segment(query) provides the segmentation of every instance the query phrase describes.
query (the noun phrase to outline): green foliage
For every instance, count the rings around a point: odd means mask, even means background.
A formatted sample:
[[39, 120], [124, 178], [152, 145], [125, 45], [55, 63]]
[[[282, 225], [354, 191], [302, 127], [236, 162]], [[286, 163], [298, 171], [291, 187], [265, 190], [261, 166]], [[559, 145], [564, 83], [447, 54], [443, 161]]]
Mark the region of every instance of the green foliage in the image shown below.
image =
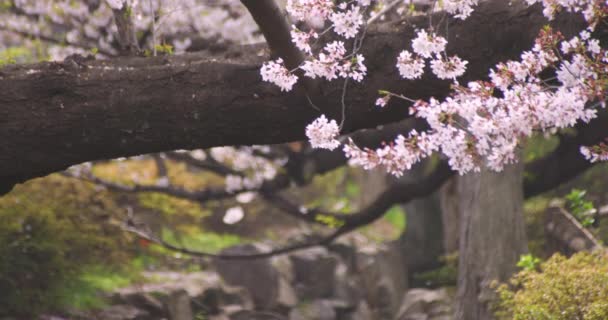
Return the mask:
[[138, 197], [139, 203], [142, 207], [152, 209], [160, 212], [167, 216], [182, 215], [197, 218], [202, 218], [210, 215], [209, 211], [203, 209], [200, 204], [189, 200], [181, 199], [168, 195], [160, 193], [151, 193], [142, 193], [137, 195]]
[[567, 259], [558, 253], [545, 262], [540, 264], [539, 269], [524, 269], [513, 277], [508, 284], [503, 284], [497, 287], [499, 299], [495, 306], [496, 315], [498, 319], [521, 320], [568, 320], [576, 319], [585, 320], [603, 320], [608, 319], [608, 258], [605, 253], [594, 253], [580, 252]]
[[10, 64], [22, 63], [27, 62], [31, 60], [32, 56], [31, 50], [24, 47], [10, 47], [0, 51], [0, 67]]
[[523, 156], [525, 162], [530, 162], [539, 159], [553, 151], [559, 144], [559, 139], [554, 136], [546, 137], [540, 134], [536, 134], [538, 135], [534, 135], [527, 140], [524, 147]]
[[578, 189], [574, 189], [566, 196], [567, 204], [569, 210], [577, 220], [579, 220], [583, 226], [587, 227], [592, 225], [595, 221], [595, 216], [596, 210], [594, 207], [592, 202], [585, 199], [586, 191]]
[[539, 265], [541, 262], [541, 260], [531, 254], [527, 254], [521, 256], [517, 264], [517, 266], [525, 270], [532, 271], [532, 270], [536, 270]]
[[76, 277], [65, 282], [63, 284], [59, 290], [60, 294], [60, 300], [57, 306], [67, 306], [77, 309], [85, 309], [98, 308], [105, 305], [105, 301], [100, 297], [99, 293], [111, 291], [118, 288], [126, 286], [139, 279], [139, 275], [137, 273], [137, 269], [128, 270], [124, 269], [111, 268], [103, 265], [98, 265], [94, 266], [85, 266]]
[[[89, 185], [54, 175], [41, 179], [37, 179], [17, 187], [9, 194], [0, 199], [0, 281], [0, 315], [19, 315], [24, 317], [61, 306], [83, 306], [92, 304], [84, 301], [91, 297], [86, 278], [81, 278], [86, 269], [93, 264], [109, 265], [127, 258], [125, 251], [118, 249], [124, 240], [121, 230], [107, 223], [108, 215], [115, 212], [116, 208], [104, 192], [98, 191]], [[83, 301], [75, 301], [79, 296]]]
[[172, 55], [173, 53], [173, 46], [169, 44], [159, 44], [155, 45], [156, 52], [163, 54]]
[[4, 0], [0, 1], [0, 11], [7, 11], [12, 8], [13, 4], [12, 5], [12, 0]]
[[[173, 50], [173, 46], [169, 44], [157, 44], [153, 46], [157, 54], [164, 55], [173, 55], [174, 51]], [[144, 49], [144, 55], [147, 56], [152, 56], [153, 54], [151, 51], [146, 49], [145, 51]]]
[[385, 213], [384, 218], [386, 220], [394, 227], [398, 230], [400, 235], [405, 229], [406, 225], [406, 214], [401, 205], [394, 206]]
[[332, 216], [321, 214], [316, 214], [315, 216], [315, 220], [331, 228], [338, 228], [345, 224], [344, 223], [344, 222]]
[[524, 204], [524, 215], [526, 227], [526, 233], [528, 241], [528, 247], [531, 254], [538, 257], [547, 258], [546, 247], [545, 222], [544, 224], [546, 210], [550, 203], [551, 197], [546, 195], [541, 195], [526, 200]]
[[133, 14], [133, 10], [131, 6], [125, 6], [125, 10], [124, 12], [125, 18], [131, 18]]
[[242, 238], [236, 235], [228, 234], [219, 234], [211, 232], [183, 232], [185, 231], [176, 232], [163, 227], [162, 234], [163, 239], [169, 243], [179, 246], [194, 250], [198, 250], [208, 252], [215, 253], [225, 248], [245, 242]]

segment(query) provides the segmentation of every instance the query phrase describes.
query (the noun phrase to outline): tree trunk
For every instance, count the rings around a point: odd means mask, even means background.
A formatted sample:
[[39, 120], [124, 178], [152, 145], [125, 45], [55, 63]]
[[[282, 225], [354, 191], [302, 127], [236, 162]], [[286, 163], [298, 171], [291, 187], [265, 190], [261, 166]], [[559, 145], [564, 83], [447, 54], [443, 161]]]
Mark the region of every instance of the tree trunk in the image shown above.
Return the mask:
[[523, 164], [519, 164], [505, 168], [504, 172], [498, 173], [484, 171], [459, 177], [458, 182], [458, 189], [461, 201], [460, 210], [461, 221], [458, 287], [456, 311], [454, 319], [461, 320], [485, 320], [494, 318], [489, 308], [490, 301], [494, 296], [494, 292], [489, 286], [493, 280], [503, 281], [509, 278], [516, 269], [516, 264], [521, 254], [527, 252], [527, 247], [523, 214], [523, 194], [522, 190], [523, 170]]

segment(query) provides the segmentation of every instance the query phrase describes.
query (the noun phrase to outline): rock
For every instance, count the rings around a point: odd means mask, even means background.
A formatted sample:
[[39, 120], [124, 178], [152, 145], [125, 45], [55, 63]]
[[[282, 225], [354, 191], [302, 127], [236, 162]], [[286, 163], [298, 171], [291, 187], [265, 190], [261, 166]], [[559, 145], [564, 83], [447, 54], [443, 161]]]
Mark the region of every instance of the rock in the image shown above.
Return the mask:
[[298, 298], [305, 300], [310, 300], [331, 297], [334, 291], [335, 275], [335, 269], [338, 262], [338, 258], [330, 253], [325, 249], [321, 248], [314, 248], [295, 253], [289, 256], [292, 262], [294, 273], [295, 288]]
[[423, 313], [414, 313], [412, 314], [407, 315], [403, 318], [398, 318], [401, 320], [429, 320], [429, 316], [427, 314]]
[[238, 305], [227, 305], [222, 308], [222, 313], [218, 315], [207, 315], [203, 313], [203, 317], [202, 318], [206, 320], [233, 320], [245, 311], [247, 310]]
[[148, 319], [149, 314], [145, 311], [129, 305], [112, 305], [100, 311], [95, 317], [95, 318], [107, 320], [139, 320]]
[[191, 304], [191, 298], [185, 290], [180, 290], [172, 293], [169, 297], [167, 305], [170, 320], [193, 320], [193, 314]]
[[391, 319], [396, 315], [407, 287], [407, 268], [402, 255], [399, 250], [397, 243], [388, 243], [380, 246], [376, 245], [364, 248], [357, 254], [356, 272], [359, 276], [360, 284], [365, 299], [375, 314], [375, 317], [379, 319]]
[[329, 245], [328, 248], [331, 252], [337, 254], [340, 258], [343, 263], [345, 263], [348, 269], [353, 270], [356, 264], [357, 248], [353, 245], [347, 243], [341, 242], [336, 242]]
[[287, 320], [287, 318], [280, 314], [272, 312], [264, 311], [260, 311], [242, 310], [238, 312], [230, 315], [229, 318], [231, 320]]
[[[279, 273], [272, 265], [268, 259], [238, 260], [226, 260], [216, 259], [214, 262], [215, 268], [224, 281], [231, 286], [241, 286], [247, 289], [250, 294], [257, 309], [261, 309], [266, 310], [271, 309], [277, 305], [277, 300], [279, 293]], [[222, 251], [222, 254], [236, 255], [253, 254], [261, 252], [254, 245], [248, 244], [246, 245], [239, 245], [228, 248]]]
[[272, 257], [271, 262], [272, 265], [287, 282], [291, 284], [294, 280], [294, 276], [293, 267], [291, 260], [288, 255], [280, 255], [278, 256]]
[[254, 307], [253, 302], [249, 294], [248, 290], [242, 287], [234, 287], [226, 285], [220, 285], [204, 289], [202, 294], [192, 299], [195, 313], [203, 313], [207, 315], [216, 315], [223, 311], [225, 306], [232, 305], [238, 305], [243, 308], [250, 309]]
[[205, 271], [184, 273], [172, 271], [144, 271], [142, 274], [147, 282], [118, 289], [117, 292], [120, 295], [147, 293], [158, 299], [162, 302], [166, 302], [170, 294], [175, 291], [182, 290], [186, 290], [191, 297], [199, 296], [203, 292], [205, 288], [216, 286], [222, 283], [218, 273]]
[[121, 304], [130, 305], [140, 309], [144, 310], [153, 315], [160, 317], [167, 317], [166, 311], [161, 301], [152, 295], [148, 293], [142, 292], [136, 292], [134, 293], [127, 293], [123, 294], [119, 293], [115, 294], [111, 299], [115, 304]]
[[[451, 306], [452, 300], [445, 288], [433, 290], [417, 288], [409, 290], [404, 297], [400, 310], [396, 319], [401, 320], [436, 319], [440, 319], [445, 316], [449, 319], [452, 312]], [[428, 318], [420, 318], [420, 314], [424, 314]]]
[[338, 299], [347, 303], [350, 307], [355, 308], [359, 302], [362, 298], [360, 293], [359, 284], [356, 276], [349, 274], [347, 265], [341, 262], [337, 266], [335, 270], [334, 298]]
[[304, 304], [297, 307], [292, 310], [289, 315], [289, 320], [336, 320], [337, 316], [332, 304], [331, 301], [325, 300], [314, 300], [312, 303]]
[[279, 287], [277, 301], [278, 305], [284, 307], [290, 308], [295, 306], [298, 302], [295, 290], [288, 281], [284, 278], [280, 276], [279, 283]]
[[452, 301], [449, 297], [448, 299], [437, 301], [431, 304], [427, 310], [428, 314], [432, 317], [435, 318], [440, 318], [443, 316], [451, 316], [453, 311], [452, 308]]

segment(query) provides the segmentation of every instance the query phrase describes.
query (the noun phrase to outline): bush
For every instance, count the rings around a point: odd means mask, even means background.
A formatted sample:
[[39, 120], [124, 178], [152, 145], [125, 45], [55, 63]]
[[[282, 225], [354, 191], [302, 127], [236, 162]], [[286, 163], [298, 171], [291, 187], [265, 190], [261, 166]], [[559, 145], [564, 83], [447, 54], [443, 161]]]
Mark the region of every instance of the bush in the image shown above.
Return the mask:
[[82, 302], [84, 298], [81, 289], [86, 291], [89, 296], [94, 293], [87, 285], [87, 281], [82, 276], [95, 264], [109, 266], [126, 258], [125, 250], [117, 250], [122, 247], [123, 234], [118, 228], [108, 223], [113, 214], [117, 214], [118, 210], [106, 192], [97, 191], [93, 186], [54, 175], [41, 179], [34, 180], [19, 186], [9, 194], [0, 199], [0, 316], [7, 315], [26, 317], [37, 313], [68, 306], [86, 306]]
[[540, 264], [539, 271], [533, 268], [528, 268], [518, 273], [511, 279], [509, 284], [503, 284], [498, 287], [499, 300], [496, 305], [496, 314], [499, 319], [528, 320], [571, 320], [575, 319], [586, 320], [603, 320], [608, 319], [608, 258], [605, 253], [590, 253], [580, 252], [567, 259], [558, 253], [545, 262]]

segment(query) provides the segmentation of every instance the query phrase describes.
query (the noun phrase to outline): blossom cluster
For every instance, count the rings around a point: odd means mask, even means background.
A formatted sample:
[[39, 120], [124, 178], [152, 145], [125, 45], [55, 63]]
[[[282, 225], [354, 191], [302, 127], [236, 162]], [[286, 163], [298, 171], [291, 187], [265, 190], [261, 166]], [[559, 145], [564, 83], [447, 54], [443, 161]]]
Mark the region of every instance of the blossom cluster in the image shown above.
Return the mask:
[[300, 30], [294, 25], [291, 32], [292, 42], [301, 50], [309, 54], [312, 54], [312, 50], [310, 44], [311, 38], [319, 38], [318, 34], [313, 29], [308, 32], [304, 32]]
[[333, 1], [329, 0], [288, 0], [287, 2], [286, 9], [295, 20], [304, 21], [316, 17], [320, 17], [324, 19], [333, 13], [334, 6]]
[[326, 115], [322, 115], [315, 120], [306, 127], [306, 134], [313, 148], [321, 148], [326, 149], [333, 150], [340, 146], [340, 142], [336, 139], [339, 134], [339, 128], [335, 120], [330, 121], [324, 116]]
[[463, 20], [469, 17], [473, 11], [473, 7], [478, 4], [479, 0], [443, 0], [438, 3], [440, 8], [453, 15], [457, 18], [463, 19]]
[[337, 34], [342, 36], [347, 39], [355, 37], [363, 23], [363, 17], [360, 11], [360, 6], [355, 6], [354, 8], [345, 11], [332, 13], [330, 19], [333, 24], [333, 29]]
[[351, 78], [356, 81], [362, 81], [367, 71], [367, 67], [363, 64], [364, 58], [360, 53], [348, 59], [345, 58], [346, 50], [343, 41], [334, 41], [326, 45], [323, 52], [319, 53], [319, 58], [307, 61], [300, 67], [305, 73], [305, 75], [314, 79], [318, 77], [324, 78], [328, 80], [332, 80], [340, 77], [347, 78]]
[[594, 29], [598, 22], [599, 22], [608, 15], [608, 10], [605, 9], [608, 5], [605, 0], [525, 0], [530, 5], [537, 3], [542, 3], [544, 8], [543, 13], [547, 18], [552, 19], [561, 11], [564, 10], [571, 12], [581, 12], [589, 24], [590, 28]]
[[[328, 80], [339, 78], [351, 79], [360, 82], [366, 75], [367, 69], [363, 62], [365, 57], [353, 50], [349, 55], [343, 41], [338, 40], [325, 44], [321, 50], [315, 56], [311, 43], [312, 39], [317, 39], [321, 36], [313, 29], [304, 31], [293, 25], [291, 32], [292, 41], [297, 48], [310, 55], [310, 59], [302, 63], [298, 68], [304, 71], [305, 76], [313, 78], [324, 78]], [[336, 6], [329, 0], [288, 0], [286, 8], [287, 12], [296, 20], [303, 21], [309, 21], [313, 19], [321, 19], [316, 23], [322, 26], [327, 20], [332, 24], [324, 33], [329, 30], [333, 30], [337, 35], [346, 39], [352, 39], [359, 34], [364, 24], [363, 8], [371, 4], [370, 0], [360, 0], [349, 3], [343, 2]], [[282, 63], [272, 61], [263, 65], [261, 71], [263, 80], [271, 82], [279, 86], [282, 90], [290, 91], [298, 78], [292, 73], [296, 70], [288, 71], [278, 65]]]
[[293, 87], [293, 86], [297, 81], [298, 77], [291, 73], [287, 69], [283, 64], [283, 60], [279, 58], [275, 61], [270, 61], [263, 64], [261, 70], [262, 80], [273, 83], [281, 88], [281, 91], [290, 91]]
[[[596, 116], [597, 107], [604, 107], [606, 84], [608, 80], [606, 64], [608, 57], [597, 39], [593, 39], [588, 31], [566, 41], [562, 35], [549, 29], [543, 30], [531, 50], [523, 52], [519, 61], [506, 61], [489, 70], [489, 82], [475, 81], [462, 86], [455, 80], [465, 73], [468, 62], [457, 56], [450, 56], [446, 53], [447, 39], [437, 34], [432, 25], [427, 29], [419, 29], [411, 42], [411, 49], [402, 51], [397, 58], [397, 69], [403, 78], [414, 80], [422, 77], [428, 62], [429, 69], [438, 79], [454, 80], [452, 95], [442, 101], [432, 98], [427, 101], [417, 101], [410, 109], [411, 115], [426, 120], [430, 128], [424, 132], [413, 131], [406, 135], [399, 135], [395, 140], [376, 149], [361, 149], [349, 140], [342, 148], [352, 164], [368, 169], [383, 165], [391, 174], [399, 175], [416, 163], [436, 152], [444, 154], [453, 169], [461, 173], [480, 170], [484, 166], [499, 172], [506, 165], [517, 161], [518, 148], [522, 141], [536, 132], [551, 132], [573, 126], [579, 122], [588, 122]], [[369, 5], [370, 1], [349, 1], [334, 5], [330, 0], [289, 0], [287, 10], [297, 20], [308, 21], [315, 17], [321, 20], [320, 27], [329, 22], [331, 26], [322, 32], [293, 30], [292, 37], [297, 47], [312, 57], [299, 66], [306, 77], [330, 79], [345, 78], [361, 81], [367, 73], [363, 56], [358, 54], [357, 37], [365, 23], [362, 7]], [[608, 13], [608, 2], [597, 0], [527, 0], [529, 5], [542, 1], [545, 16], [552, 18], [561, 10], [583, 13], [590, 26], [589, 31]], [[339, 128], [334, 120], [329, 120], [323, 115], [306, 127], [306, 133], [313, 147], [333, 150], [341, 144], [337, 139]], [[435, 9], [443, 10], [458, 19], [469, 18], [479, 0], [446, 0], [435, 3]], [[346, 39], [355, 38], [355, 47], [350, 54], [340, 40], [325, 44], [316, 55], [310, 42], [329, 30]], [[583, 155], [593, 161], [606, 160], [606, 145], [580, 148]], [[401, 95], [385, 92], [375, 103], [380, 106], [385, 106], [392, 97], [407, 98]], [[542, 79], [541, 74], [550, 69], [556, 76], [552, 79]], [[282, 90], [294, 85], [289, 82], [289, 86], [282, 84]]]
[[429, 58], [433, 58], [430, 63], [432, 72], [440, 79], [455, 79], [463, 74], [466, 70], [466, 66], [468, 62], [463, 60], [456, 56], [448, 57], [444, 55], [447, 43], [446, 39], [433, 33], [429, 34], [424, 30], [417, 31], [417, 37], [412, 40], [412, 48], [414, 54], [407, 50], [402, 51], [397, 60], [397, 67], [401, 76], [406, 79], [418, 79], [423, 75], [425, 64], [424, 59]]
[[608, 144], [602, 142], [598, 144], [593, 146], [581, 146], [580, 149], [581, 154], [588, 160], [593, 163], [593, 162], [604, 161], [608, 161]]
[[[399, 175], [421, 159], [438, 150], [446, 156], [452, 168], [462, 174], [471, 171], [479, 171], [483, 165], [495, 171], [501, 171], [504, 166], [517, 160], [518, 147], [523, 139], [538, 131], [548, 132], [573, 126], [580, 121], [588, 122], [596, 116], [597, 107], [604, 107], [606, 84], [608, 77], [608, 55], [585, 30], [579, 36], [564, 42], [560, 33], [545, 29], [539, 36], [533, 49], [522, 53], [520, 61], [510, 61], [498, 64], [490, 73], [491, 82], [471, 82], [465, 87], [455, 84], [453, 94], [443, 101], [433, 100], [416, 102], [410, 110], [413, 115], [426, 120], [431, 128], [424, 135], [413, 130], [407, 138], [399, 136], [391, 143], [375, 150], [362, 150], [350, 142], [343, 149], [353, 164], [369, 168], [381, 165], [386, 167], [388, 172]], [[583, 155], [591, 161], [608, 160], [608, 148], [604, 143], [596, 146], [580, 148]], [[549, 68], [555, 70], [560, 85], [548, 85], [540, 76], [541, 72]], [[570, 57], [560, 59], [557, 43], [561, 42], [562, 57]], [[595, 108], [589, 104], [596, 101]]]
[[241, 194], [246, 191], [255, 190], [262, 186], [265, 181], [272, 180], [277, 174], [277, 168], [285, 164], [286, 158], [279, 158], [275, 160], [270, 160], [262, 155], [269, 153], [269, 148], [262, 146], [253, 146], [251, 147], [218, 147], [210, 149], [210, 156], [216, 161], [230, 168], [234, 173], [226, 175], [225, 180], [225, 188], [228, 192]]

